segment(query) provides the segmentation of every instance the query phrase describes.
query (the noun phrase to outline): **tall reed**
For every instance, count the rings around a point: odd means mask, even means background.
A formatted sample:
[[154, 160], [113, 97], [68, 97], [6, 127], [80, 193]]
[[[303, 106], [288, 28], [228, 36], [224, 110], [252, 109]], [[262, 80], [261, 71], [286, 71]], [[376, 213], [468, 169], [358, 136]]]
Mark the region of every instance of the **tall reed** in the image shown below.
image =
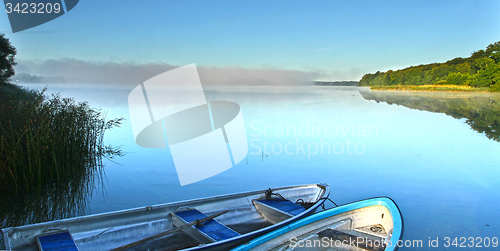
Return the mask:
[[15, 193], [22, 192], [43, 191], [46, 187], [71, 180], [76, 176], [91, 176], [96, 172], [102, 172], [102, 157], [111, 158], [122, 154], [120, 149], [104, 145], [103, 140], [105, 131], [120, 125], [122, 118], [106, 120], [101, 111], [90, 107], [86, 102], [78, 103], [69, 98], [62, 98], [58, 95], [54, 95], [50, 98], [45, 98], [44, 91], [31, 91], [27, 94], [10, 95], [1, 97], [0, 128], [0, 191]]

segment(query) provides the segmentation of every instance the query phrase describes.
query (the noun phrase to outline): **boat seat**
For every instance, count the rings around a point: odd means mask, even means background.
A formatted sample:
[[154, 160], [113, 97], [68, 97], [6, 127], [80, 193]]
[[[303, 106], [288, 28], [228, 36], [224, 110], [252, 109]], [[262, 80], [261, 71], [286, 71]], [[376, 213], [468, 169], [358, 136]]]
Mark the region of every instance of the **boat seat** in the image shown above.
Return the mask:
[[267, 199], [263, 199], [261, 200], [256, 200], [259, 202], [278, 209], [282, 211], [290, 214], [295, 216], [305, 211], [305, 208], [299, 205], [288, 200], [279, 200]]
[[252, 201], [258, 212], [271, 224], [275, 224], [293, 217], [305, 211], [306, 209], [300, 205], [299, 205], [288, 200], [276, 199], [257, 199]]
[[[235, 237], [240, 235], [240, 234], [226, 226], [214, 219], [212, 219], [198, 226], [193, 226], [190, 230], [195, 229], [198, 231], [184, 231], [194, 238], [199, 241], [203, 243], [208, 243], [220, 241]], [[180, 211], [173, 213], [174, 219], [174, 224], [178, 227], [181, 225], [187, 224], [194, 221], [198, 219], [202, 219], [208, 217], [208, 216], [195, 209], [190, 209], [188, 210]]]
[[56, 250], [59, 251], [79, 251], [70, 232], [66, 230], [61, 232], [54, 233], [41, 235], [36, 237], [37, 245], [39, 250], [42, 251]]
[[359, 236], [354, 235], [340, 231], [335, 230], [330, 228], [327, 228], [322, 231], [316, 234], [321, 238], [325, 238], [323, 237], [329, 238], [336, 241], [341, 241], [342, 243], [346, 242], [355, 247], [367, 250], [374, 251], [381, 251], [385, 250], [386, 245], [383, 241], [370, 239], [365, 237]]

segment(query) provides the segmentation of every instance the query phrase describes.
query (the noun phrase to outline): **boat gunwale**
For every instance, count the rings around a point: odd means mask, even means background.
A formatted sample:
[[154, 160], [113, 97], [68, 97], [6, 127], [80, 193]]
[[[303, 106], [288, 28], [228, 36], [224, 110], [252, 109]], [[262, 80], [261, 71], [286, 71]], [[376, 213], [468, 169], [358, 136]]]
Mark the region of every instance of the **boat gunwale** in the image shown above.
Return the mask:
[[[41, 228], [55, 224], [62, 224], [75, 223], [92, 220], [138, 213], [154, 210], [160, 210], [166, 208], [178, 206], [183, 206], [190, 204], [202, 203], [234, 198], [235, 199], [266, 193], [267, 189], [251, 191], [238, 193], [233, 193], [222, 195], [172, 202], [148, 206], [144, 206], [133, 208], [95, 214], [44, 222], [20, 226], [14, 227], [9, 227], [1, 229], [7, 250], [10, 250], [11, 242], [10, 233], [16, 230], [20, 232], [34, 229]], [[315, 184], [308, 184], [288, 186], [274, 188], [273, 191], [277, 191], [313, 187], [319, 187], [319, 191], [314, 205], [308, 209], [294, 217], [270, 226], [232, 238], [218, 242], [205, 245], [203, 246], [212, 246], [215, 244], [222, 244], [236, 240], [245, 238], [252, 235], [256, 235], [263, 232], [265, 233], [276, 229], [290, 222], [296, 221], [315, 210], [324, 202], [324, 198], [329, 196], [330, 192], [328, 183], [317, 183]], [[187, 250], [198, 249], [200, 246], [186, 249]]]
[[[330, 193], [329, 186], [327, 183], [316, 183], [318, 184], [302, 185], [294, 186], [279, 188], [277, 189], [288, 189], [296, 187], [301, 187], [316, 186], [322, 189], [319, 191], [324, 191], [323, 196], [319, 196], [316, 201], [315, 204], [303, 212], [288, 219], [266, 227], [247, 233], [243, 234], [239, 236], [221, 241], [208, 244], [202, 246], [198, 246], [186, 249], [182, 249], [186, 251], [202, 249], [205, 247], [209, 248], [217, 245], [223, 245], [239, 239], [243, 239], [247, 238], [252, 235], [259, 236], [263, 234], [271, 232], [293, 223], [301, 219], [315, 210], [328, 198]], [[267, 191], [266, 189], [261, 191]], [[320, 201], [323, 200], [323, 202]]]

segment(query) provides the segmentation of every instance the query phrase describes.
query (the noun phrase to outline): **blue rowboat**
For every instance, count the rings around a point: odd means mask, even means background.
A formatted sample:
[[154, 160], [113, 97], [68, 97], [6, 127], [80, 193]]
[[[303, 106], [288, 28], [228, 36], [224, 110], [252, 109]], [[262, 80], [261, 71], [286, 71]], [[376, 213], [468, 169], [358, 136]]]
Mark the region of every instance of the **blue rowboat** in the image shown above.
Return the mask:
[[294, 186], [234, 194], [177, 202], [93, 215], [2, 229], [6, 250], [124, 250], [210, 250], [228, 250], [251, 240], [263, 234], [277, 229], [314, 213], [319, 206], [323, 204], [329, 193], [329, 186], [324, 184]]
[[320, 212], [302, 219], [291, 224], [259, 237], [232, 250], [235, 251], [260, 250], [340, 250], [383, 250], [388, 251], [397, 250], [398, 244], [401, 244], [401, 240], [403, 232], [403, 220], [400, 212], [394, 201], [386, 197], [379, 197], [360, 201], [344, 205]]

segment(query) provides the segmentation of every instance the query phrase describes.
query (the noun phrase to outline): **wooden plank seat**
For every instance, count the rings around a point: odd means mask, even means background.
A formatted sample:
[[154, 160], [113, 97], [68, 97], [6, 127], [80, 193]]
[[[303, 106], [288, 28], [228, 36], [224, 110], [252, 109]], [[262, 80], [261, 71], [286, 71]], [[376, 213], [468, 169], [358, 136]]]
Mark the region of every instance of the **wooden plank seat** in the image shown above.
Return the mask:
[[256, 200], [259, 202], [278, 209], [284, 212], [294, 215], [294, 216], [299, 214], [305, 211], [305, 208], [299, 205], [288, 200], [264, 199], [260, 200]]
[[38, 249], [41, 251], [48, 251], [52, 250], [63, 251], [79, 251], [69, 231], [64, 231], [60, 232], [41, 235], [36, 237]]
[[[207, 243], [216, 242], [232, 238], [240, 235], [240, 234], [226, 226], [214, 219], [212, 219], [200, 225], [192, 227], [185, 232], [192, 237], [198, 241], [202, 243]], [[195, 209], [191, 209], [187, 210], [179, 211], [173, 214], [173, 219], [174, 225], [178, 227], [182, 225], [187, 224], [196, 220], [205, 218], [208, 216]]]

